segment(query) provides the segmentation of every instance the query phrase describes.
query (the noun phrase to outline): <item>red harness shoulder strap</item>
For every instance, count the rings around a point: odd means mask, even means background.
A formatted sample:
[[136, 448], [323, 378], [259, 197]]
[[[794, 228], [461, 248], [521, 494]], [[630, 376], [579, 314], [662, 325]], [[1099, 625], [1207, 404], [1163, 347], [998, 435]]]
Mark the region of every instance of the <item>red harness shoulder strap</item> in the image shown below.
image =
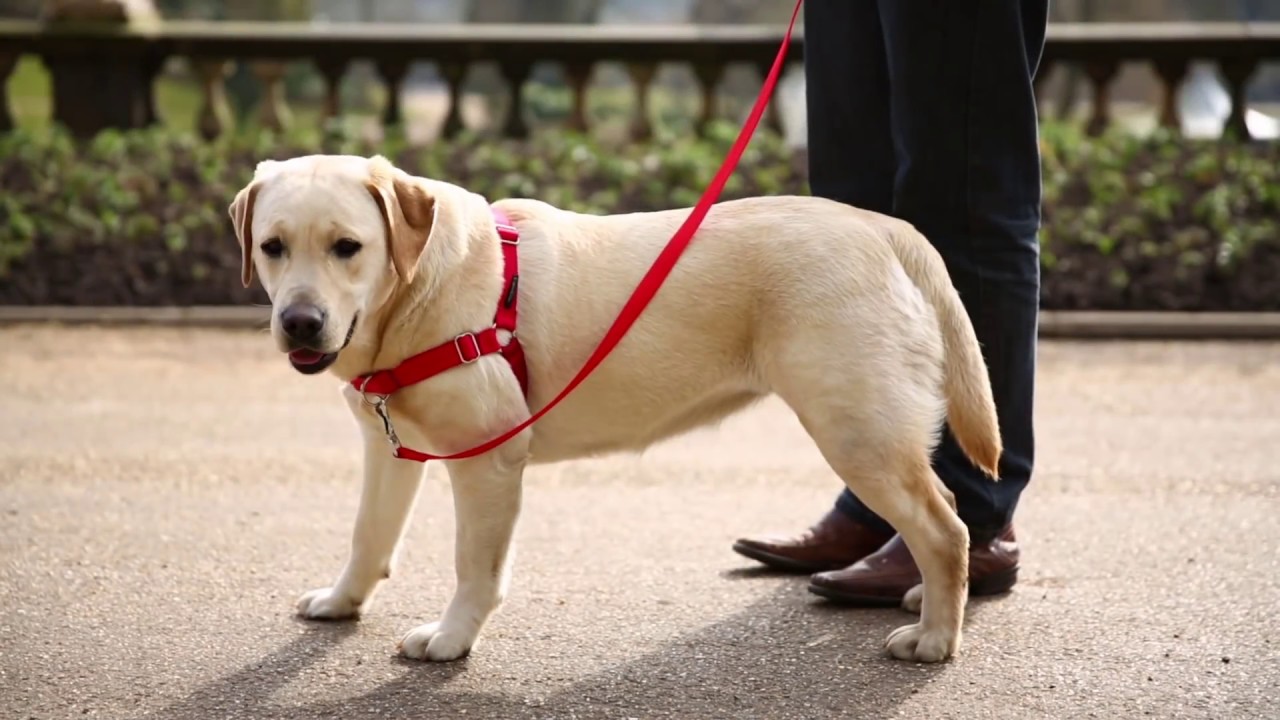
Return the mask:
[[[524, 351], [515, 333], [517, 328], [519, 279], [518, 258], [519, 232], [502, 211], [492, 208], [503, 256], [504, 282], [492, 325], [484, 330], [463, 332], [452, 339], [408, 358], [395, 367], [356, 377], [350, 382], [367, 397], [379, 397], [372, 403], [389, 426], [384, 407], [386, 397], [402, 388], [425, 380], [457, 367], [473, 363], [484, 355], [499, 353], [509, 362], [524, 394], [528, 395], [528, 374]], [[393, 437], [398, 457], [407, 457], [413, 451], [399, 447]], [[499, 334], [504, 331], [511, 335], [504, 345]]]
[[498, 350], [507, 360], [517, 378], [523, 394], [528, 397], [528, 372], [524, 350], [516, 334], [518, 309], [519, 273], [518, 263], [519, 231], [502, 211], [491, 207], [500, 241], [504, 263], [504, 278], [503, 291], [498, 304], [492, 329], [510, 332], [509, 342]]

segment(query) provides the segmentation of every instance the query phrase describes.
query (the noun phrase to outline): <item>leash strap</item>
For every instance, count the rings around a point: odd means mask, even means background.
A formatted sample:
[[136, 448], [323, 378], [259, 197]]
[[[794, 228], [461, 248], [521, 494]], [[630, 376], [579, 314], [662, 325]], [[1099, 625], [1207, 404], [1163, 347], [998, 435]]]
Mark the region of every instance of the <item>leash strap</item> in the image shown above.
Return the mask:
[[400, 447], [392, 436], [396, 457], [419, 462], [464, 459], [481, 455], [503, 444], [532, 425], [557, 405], [584, 381], [617, 346], [657, 293], [689, 244], [714, 203], [718, 200], [727, 181], [736, 168], [760, 121], [776, 86], [789, 48], [792, 34], [803, 0], [797, 0], [779, 51], [750, 113], [734, 143], [713, 179], [686, 219], [652, 265], [594, 351], [574, 378], [552, 400], [526, 420], [505, 433], [471, 449], [447, 455], [435, 455]]

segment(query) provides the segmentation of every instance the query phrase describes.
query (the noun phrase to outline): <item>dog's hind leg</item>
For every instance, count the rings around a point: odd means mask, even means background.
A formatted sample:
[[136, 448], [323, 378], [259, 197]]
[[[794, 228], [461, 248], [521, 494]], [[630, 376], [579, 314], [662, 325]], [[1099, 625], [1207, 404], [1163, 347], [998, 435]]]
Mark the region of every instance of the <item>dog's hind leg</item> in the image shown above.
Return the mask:
[[[940, 661], [954, 654], [960, 647], [968, 578], [968, 530], [937, 489], [936, 476], [924, 456], [913, 462], [904, 479], [907, 484], [927, 489], [921, 506], [914, 508], [905, 519], [889, 520], [901, 534], [921, 571], [923, 583], [904, 598], [904, 605], [918, 608], [921, 615], [919, 622], [898, 628], [889, 635], [884, 645], [894, 657], [929, 662]], [[886, 518], [894, 516], [889, 507], [896, 501], [892, 498], [874, 499], [869, 492], [864, 504]]]
[[920, 622], [895, 629], [887, 638], [885, 647], [895, 658], [928, 662], [942, 661], [955, 653], [960, 645], [968, 576], [968, 530], [938, 490], [939, 484], [923, 449], [902, 447], [886, 453], [882, 450], [863, 453], [844, 447], [832, 447], [833, 441], [818, 441], [825, 456], [853, 493], [870, 509], [884, 519], [900, 533], [921, 571], [923, 597], [915, 599], [920, 603]]
[[[924, 591], [924, 584], [917, 584], [904, 595], [902, 606], [908, 612], [919, 614], [923, 605]], [[941, 480], [934, 472], [933, 477], [939, 492], [947, 503], [948, 507], [953, 511], [957, 511], [957, 504], [954, 494]]]
[[931, 348], [926, 343], [915, 351], [896, 354], [890, 346], [866, 353], [902, 360], [850, 370], [850, 356], [782, 356], [771, 367], [778, 395], [791, 406], [831, 467], [862, 502], [900, 533], [920, 569], [924, 588], [920, 622], [896, 629], [888, 638], [885, 646], [895, 658], [937, 662], [949, 657], [959, 648], [968, 578], [968, 531], [939, 489], [943, 486], [930, 466], [929, 457], [936, 442], [945, 406], [940, 396], [938, 364], [931, 361]]

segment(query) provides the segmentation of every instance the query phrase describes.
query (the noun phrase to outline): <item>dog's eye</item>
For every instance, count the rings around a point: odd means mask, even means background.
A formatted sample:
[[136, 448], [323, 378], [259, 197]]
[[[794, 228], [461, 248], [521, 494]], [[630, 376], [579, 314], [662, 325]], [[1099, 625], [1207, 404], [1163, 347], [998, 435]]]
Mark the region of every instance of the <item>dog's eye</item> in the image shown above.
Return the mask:
[[363, 247], [360, 243], [354, 240], [346, 238], [341, 238], [333, 245], [333, 252], [340, 258], [346, 259], [355, 255]]
[[282, 242], [279, 238], [271, 238], [261, 244], [262, 251], [270, 258], [278, 258], [282, 256], [285, 248]]

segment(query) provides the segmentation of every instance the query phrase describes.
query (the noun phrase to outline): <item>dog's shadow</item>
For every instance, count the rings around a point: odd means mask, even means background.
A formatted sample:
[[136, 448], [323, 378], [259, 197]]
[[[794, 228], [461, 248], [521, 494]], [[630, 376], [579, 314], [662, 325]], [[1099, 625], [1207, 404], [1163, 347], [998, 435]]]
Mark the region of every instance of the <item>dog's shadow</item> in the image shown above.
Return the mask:
[[[481, 717], [485, 718], [618, 717], [778, 718], [783, 717], [893, 717], [901, 703], [949, 666], [894, 662], [880, 648], [887, 631], [913, 618], [899, 609], [843, 609], [806, 596], [803, 580], [782, 583], [747, 608], [692, 633], [673, 637], [662, 649], [600, 671], [544, 694], [537, 692], [538, 657], [523, 658], [535, 683], [511, 686], [506, 677], [493, 680], [494, 692], [477, 692], [449, 686], [452, 678], [468, 672], [467, 660], [437, 665], [393, 658], [372, 660], [391, 663], [398, 676], [369, 692], [292, 706], [272, 699], [274, 694], [360, 630], [357, 624], [306, 624], [307, 630], [265, 658], [205, 686], [154, 715], [162, 718], [239, 716], [260, 718], [389, 717]], [[969, 602], [968, 619], [977, 616], [986, 602]]]

